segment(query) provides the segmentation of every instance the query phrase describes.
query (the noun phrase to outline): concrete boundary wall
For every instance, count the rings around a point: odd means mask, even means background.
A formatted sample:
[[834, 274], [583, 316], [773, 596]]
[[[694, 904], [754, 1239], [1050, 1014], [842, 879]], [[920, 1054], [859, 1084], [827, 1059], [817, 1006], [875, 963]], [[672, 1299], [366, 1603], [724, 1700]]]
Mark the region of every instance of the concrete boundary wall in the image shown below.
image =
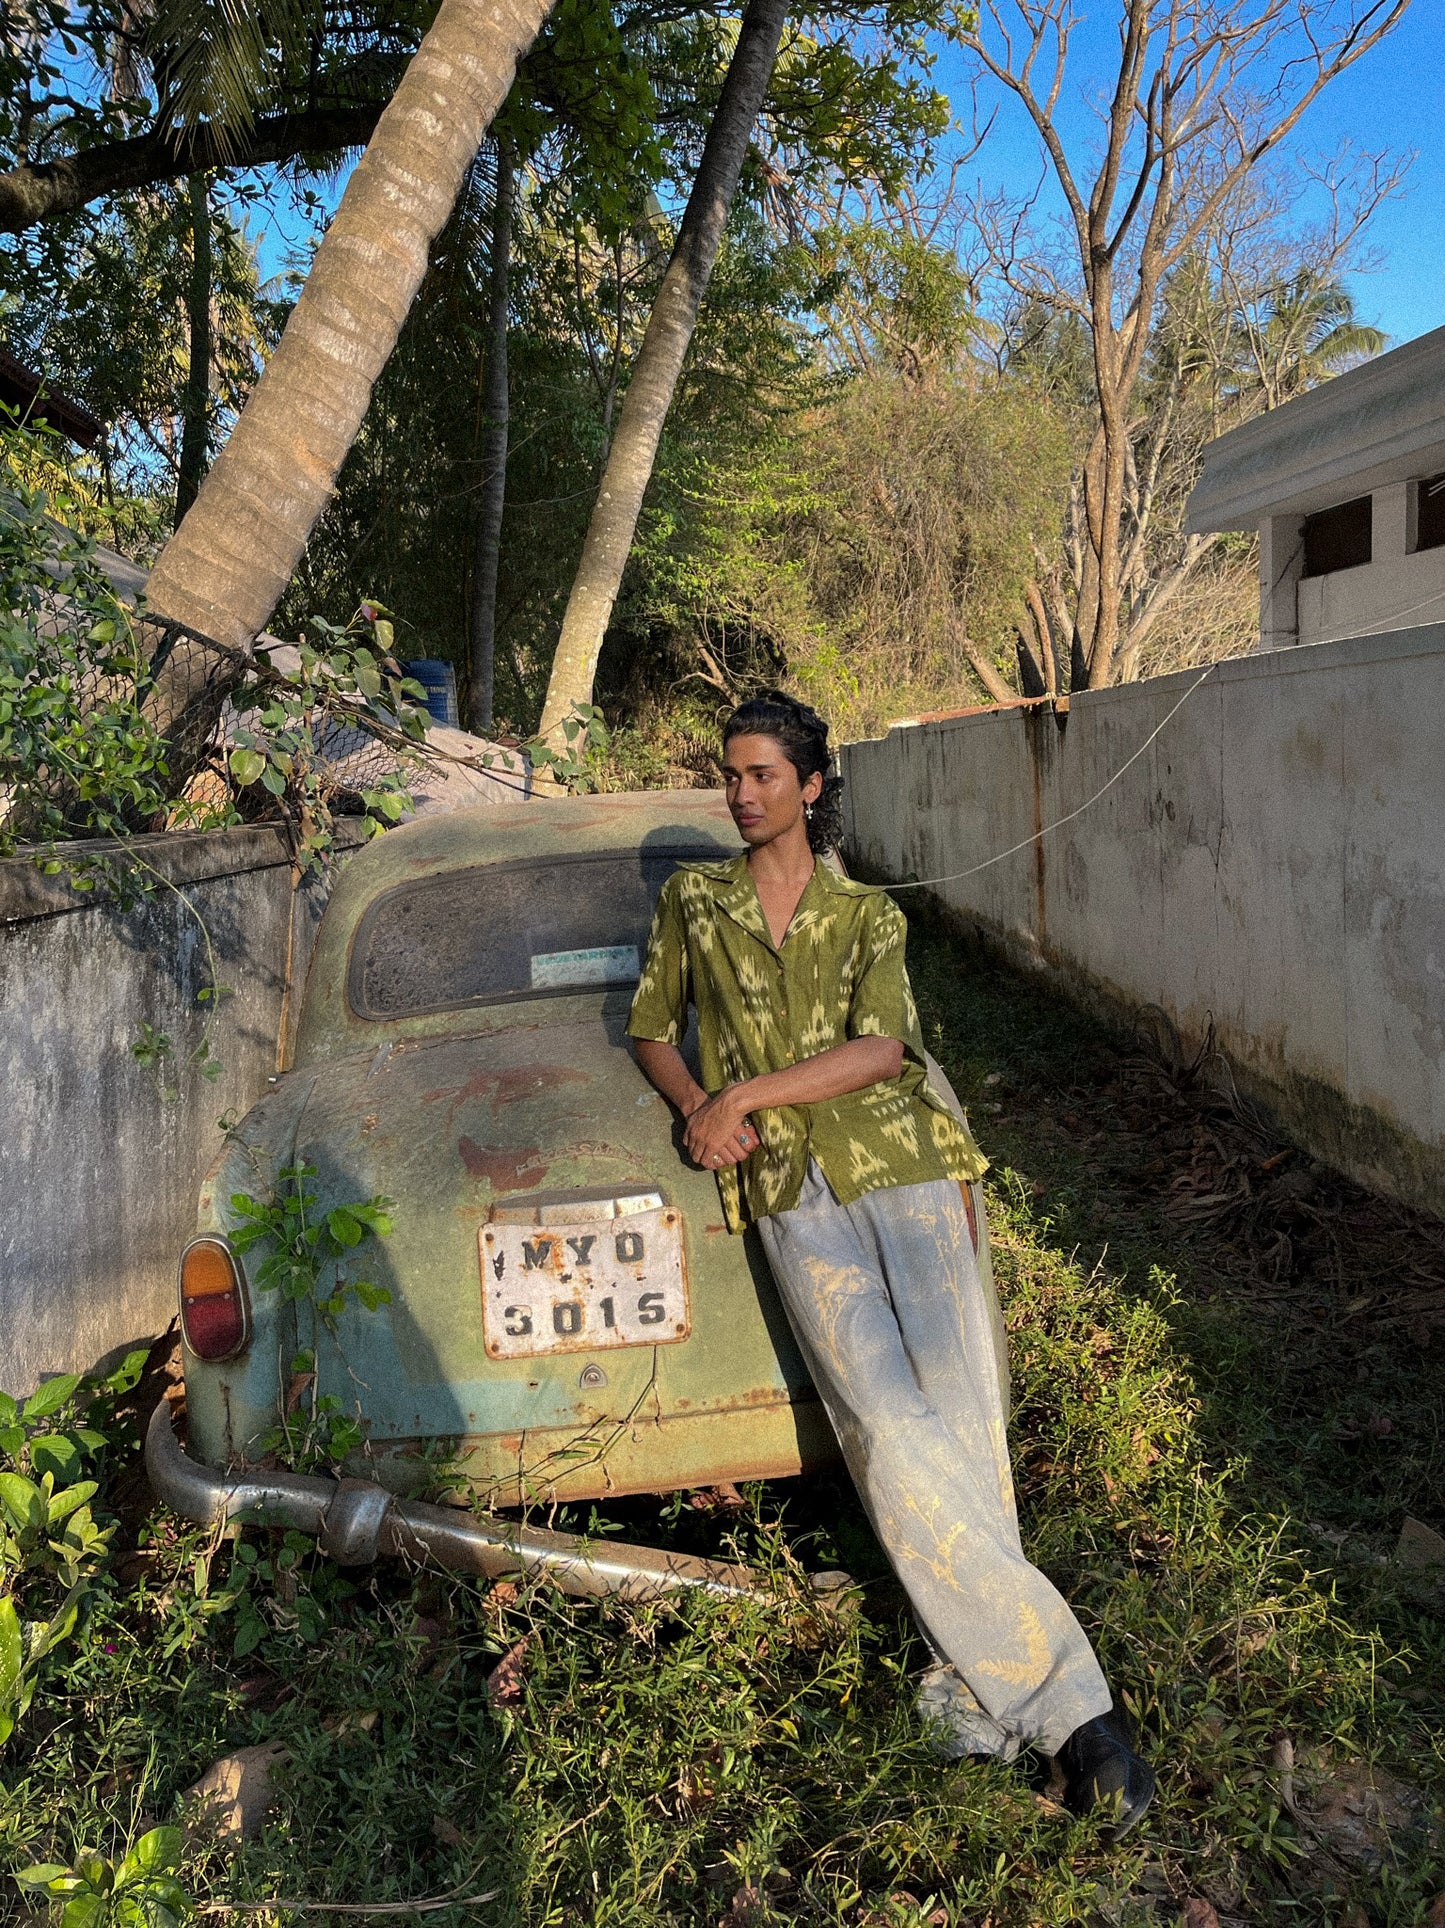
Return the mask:
[[[1445, 624], [1235, 659], [1219, 665], [1141, 757], [1076, 821], [970, 878], [921, 891], [995, 951], [1117, 1019], [1162, 1007], [1188, 1043], [1198, 1043], [1210, 1024], [1239, 1081], [1313, 1152], [1370, 1186], [1445, 1215]], [[851, 856], [864, 873], [895, 881], [960, 873], [1077, 810], [1126, 763], [1198, 676], [1198, 670], [1075, 697], [1063, 729], [1048, 708], [994, 711], [892, 729], [885, 738], [848, 745], [843, 755]]]
[[[119, 1349], [162, 1331], [174, 1313], [176, 1261], [194, 1220], [198, 1184], [223, 1141], [217, 1120], [243, 1115], [282, 1064], [327, 886], [313, 877], [294, 891], [287, 844], [277, 828], [248, 827], [207, 834], [170, 834], [136, 839], [136, 852], [155, 874], [152, 889], [126, 909], [17, 860], [0, 863], [0, 1074], [6, 1114], [0, 1136], [0, 1390], [27, 1391], [43, 1373], [88, 1369]], [[179, 1061], [201, 1040], [206, 1010], [195, 998], [209, 979], [202, 921], [214, 948], [221, 982], [234, 989], [220, 1004], [211, 1046], [223, 1069], [214, 1082], [167, 1064], [159, 1075], [132, 1055], [144, 1023], [171, 1037]], [[113, 844], [72, 845], [76, 853], [113, 854]]]

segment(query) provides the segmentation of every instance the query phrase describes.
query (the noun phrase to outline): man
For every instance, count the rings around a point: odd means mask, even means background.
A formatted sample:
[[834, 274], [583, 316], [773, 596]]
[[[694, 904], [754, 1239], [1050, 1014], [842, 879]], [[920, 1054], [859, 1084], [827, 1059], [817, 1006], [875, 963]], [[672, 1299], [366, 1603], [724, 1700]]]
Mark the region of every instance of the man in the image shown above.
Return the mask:
[[[842, 878], [818, 859], [836, 840], [836, 792], [825, 725], [807, 706], [774, 694], [742, 706], [724, 728], [726, 801], [748, 851], [732, 862], [684, 864], [664, 886], [628, 1027], [642, 1071], [684, 1116], [687, 1154], [717, 1175], [730, 1230], [757, 1223], [787, 1313], [869, 1516], [938, 1658], [919, 1697], [947, 1753], [1011, 1757], [1025, 1745], [1059, 1756], [1074, 1810], [1110, 1802], [1116, 1838], [1138, 1822], [1154, 1795], [1154, 1775], [1130, 1745], [1091, 1647], [1059, 1593], [1025, 1558], [1019, 1541], [1001, 1395], [962, 1187], [985, 1168], [976, 1145], [928, 1083], [921, 1034], [904, 964], [905, 920], [883, 892]], [[690, 1001], [698, 1012], [702, 1086], [680, 1053]]]

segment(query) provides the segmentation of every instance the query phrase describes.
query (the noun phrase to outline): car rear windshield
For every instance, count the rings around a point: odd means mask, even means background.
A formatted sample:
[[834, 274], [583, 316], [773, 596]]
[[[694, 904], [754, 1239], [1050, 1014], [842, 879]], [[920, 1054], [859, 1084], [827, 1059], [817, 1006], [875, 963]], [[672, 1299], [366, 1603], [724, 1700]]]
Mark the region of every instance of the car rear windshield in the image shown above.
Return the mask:
[[353, 944], [348, 989], [353, 1012], [366, 1019], [388, 1020], [469, 1005], [560, 995], [636, 983], [660, 886], [682, 858], [716, 859], [728, 852], [695, 847], [620, 851], [480, 866], [402, 884], [379, 897], [365, 912]]

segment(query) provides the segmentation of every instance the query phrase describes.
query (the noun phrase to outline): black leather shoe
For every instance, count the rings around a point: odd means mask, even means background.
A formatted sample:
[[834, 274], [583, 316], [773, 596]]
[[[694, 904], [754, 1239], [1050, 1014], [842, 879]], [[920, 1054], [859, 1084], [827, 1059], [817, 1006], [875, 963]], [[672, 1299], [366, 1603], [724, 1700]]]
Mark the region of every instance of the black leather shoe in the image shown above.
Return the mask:
[[1059, 1760], [1065, 1775], [1065, 1803], [1073, 1813], [1084, 1815], [1103, 1802], [1115, 1808], [1110, 1837], [1117, 1842], [1135, 1826], [1151, 1804], [1156, 1790], [1156, 1778], [1150, 1767], [1133, 1749], [1128, 1728], [1117, 1710], [1090, 1720], [1074, 1731], [1060, 1751]]

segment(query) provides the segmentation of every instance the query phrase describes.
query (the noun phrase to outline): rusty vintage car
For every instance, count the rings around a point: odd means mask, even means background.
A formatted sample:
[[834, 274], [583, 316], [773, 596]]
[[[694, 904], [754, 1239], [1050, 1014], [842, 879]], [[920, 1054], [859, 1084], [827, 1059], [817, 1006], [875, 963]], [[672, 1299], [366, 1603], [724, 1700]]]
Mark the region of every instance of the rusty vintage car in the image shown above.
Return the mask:
[[[604, 1539], [588, 1546], [529, 1523], [535, 1504], [790, 1475], [832, 1461], [837, 1447], [798, 1356], [756, 1238], [726, 1231], [713, 1178], [685, 1161], [675, 1116], [634, 1065], [623, 1031], [657, 892], [677, 863], [730, 856], [741, 846], [719, 793], [668, 792], [531, 802], [416, 821], [366, 846], [341, 872], [317, 937], [291, 1067], [246, 1117], [203, 1184], [197, 1233], [179, 1262], [189, 1444], [183, 1451], [162, 1407], [147, 1442], [152, 1481], [176, 1510], [205, 1520], [260, 1513], [319, 1534], [323, 1549], [350, 1563], [409, 1548], [475, 1572], [546, 1568], [571, 1590], [646, 1593], [674, 1585], [749, 1586], [746, 1572]], [[391, 1295], [373, 1311], [350, 1298], [331, 1331], [310, 1306], [257, 1285], [265, 1243], [237, 1252], [238, 1199], [270, 1197], [296, 1168], [312, 1168], [313, 1216], [378, 1195], [390, 1200], [394, 1231], [360, 1244], [333, 1268], [341, 1282], [363, 1277]], [[365, 1433], [339, 1480], [275, 1470], [274, 1440], [295, 1355], [313, 1350], [316, 1381]], [[418, 1498], [443, 1470], [458, 1507]], [[977, 1239], [987, 1261], [981, 1192], [974, 1192]]]

